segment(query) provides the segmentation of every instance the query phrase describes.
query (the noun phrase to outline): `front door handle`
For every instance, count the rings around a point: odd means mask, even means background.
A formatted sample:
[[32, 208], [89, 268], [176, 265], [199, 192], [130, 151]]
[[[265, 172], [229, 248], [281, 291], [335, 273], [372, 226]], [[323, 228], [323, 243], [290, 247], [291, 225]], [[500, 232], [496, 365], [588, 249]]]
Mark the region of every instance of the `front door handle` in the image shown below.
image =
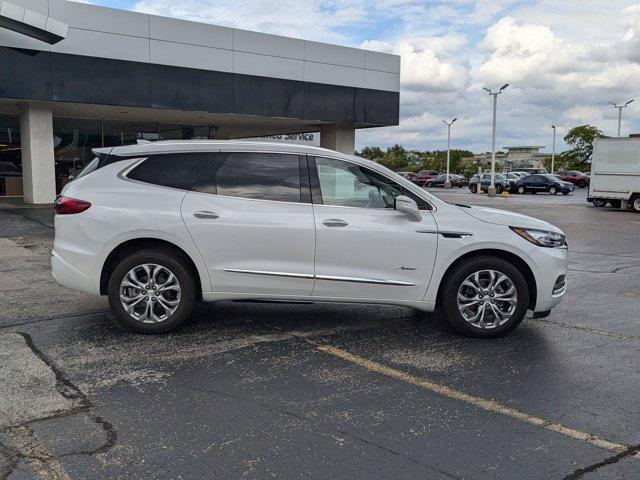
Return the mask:
[[198, 211], [193, 213], [193, 216], [199, 219], [217, 219], [220, 217], [217, 213], [209, 211]]
[[348, 226], [348, 222], [345, 221], [341, 219], [327, 219], [322, 222], [324, 226], [331, 227], [344, 227]]

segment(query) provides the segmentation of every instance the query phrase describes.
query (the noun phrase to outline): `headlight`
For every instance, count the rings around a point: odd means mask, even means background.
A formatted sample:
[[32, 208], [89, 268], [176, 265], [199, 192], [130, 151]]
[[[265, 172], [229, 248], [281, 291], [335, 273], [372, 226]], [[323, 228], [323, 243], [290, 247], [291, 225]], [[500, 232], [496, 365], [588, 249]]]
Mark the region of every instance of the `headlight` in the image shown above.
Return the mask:
[[562, 234], [554, 232], [540, 230], [515, 227], [510, 227], [514, 232], [526, 240], [538, 246], [551, 248], [566, 247], [566, 236]]

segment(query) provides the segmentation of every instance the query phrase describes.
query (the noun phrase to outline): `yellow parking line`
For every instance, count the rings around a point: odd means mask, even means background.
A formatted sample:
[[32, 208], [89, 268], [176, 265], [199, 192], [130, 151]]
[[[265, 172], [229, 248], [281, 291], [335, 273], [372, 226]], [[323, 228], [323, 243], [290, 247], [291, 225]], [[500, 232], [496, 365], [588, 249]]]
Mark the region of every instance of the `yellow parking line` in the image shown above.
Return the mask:
[[[340, 349], [327, 345], [316, 345], [318, 350], [362, 367], [368, 370], [411, 384], [452, 399], [458, 400], [490, 412], [496, 413], [575, 439], [618, 454], [628, 451], [631, 447], [624, 444], [615, 442], [578, 430], [531, 415], [521, 411], [501, 404], [497, 402], [470, 395], [443, 385], [408, 374], [352, 354]], [[634, 453], [633, 458], [640, 460], [640, 453]]]

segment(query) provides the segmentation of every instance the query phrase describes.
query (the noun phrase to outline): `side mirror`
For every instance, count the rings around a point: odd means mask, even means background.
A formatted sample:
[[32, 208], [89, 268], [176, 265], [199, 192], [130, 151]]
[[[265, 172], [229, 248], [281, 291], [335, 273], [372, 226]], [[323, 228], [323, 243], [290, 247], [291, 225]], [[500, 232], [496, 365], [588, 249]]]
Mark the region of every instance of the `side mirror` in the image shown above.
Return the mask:
[[395, 210], [403, 213], [407, 216], [410, 221], [414, 222], [418, 222], [422, 221], [422, 216], [419, 210], [417, 203], [412, 199], [404, 195], [400, 195], [395, 198]]

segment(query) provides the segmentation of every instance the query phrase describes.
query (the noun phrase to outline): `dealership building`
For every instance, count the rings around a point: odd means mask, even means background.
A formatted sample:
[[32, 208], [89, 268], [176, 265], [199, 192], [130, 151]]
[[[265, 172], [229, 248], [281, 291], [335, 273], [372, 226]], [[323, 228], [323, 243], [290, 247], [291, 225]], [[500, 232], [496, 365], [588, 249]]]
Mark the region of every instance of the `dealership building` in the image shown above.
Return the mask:
[[209, 138], [225, 139], [258, 137], [319, 140], [319, 145], [351, 154], [354, 150], [356, 129], [399, 124], [400, 57], [394, 55], [90, 5], [61, 0], [0, 0], [0, 196], [22, 197], [26, 203], [50, 203], [70, 177], [91, 159], [91, 148], [129, 144], [142, 140]]

